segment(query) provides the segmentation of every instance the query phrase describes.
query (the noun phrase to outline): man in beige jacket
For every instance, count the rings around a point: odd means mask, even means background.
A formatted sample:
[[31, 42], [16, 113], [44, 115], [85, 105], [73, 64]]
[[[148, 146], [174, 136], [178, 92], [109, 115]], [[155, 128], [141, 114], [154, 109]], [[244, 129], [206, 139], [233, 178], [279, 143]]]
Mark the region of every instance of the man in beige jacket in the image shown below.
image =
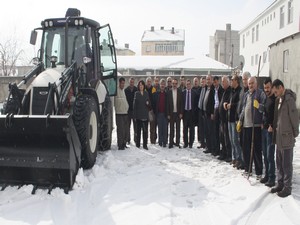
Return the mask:
[[296, 106], [296, 94], [289, 89], [285, 89], [283, 83], [279, 79], [273, 80], [272, 86], [274, 93], [277, 98], [275, 102], [275, 107], [273, 127], [273, 141], [276, 145], [276, 162], [278, 174], [277, 179], [277, 186], [271, 189], [271, 193], [277, 193], [279, 197], [286, 197], [290, 195], [292, 190], [293, 158], [293, 150], [295, 143], [295, 139], [299, 133], [299, 119], [298, 112]]
[[114, 103], [116, 116], [117, 136], [118, 148], [120, 150], [125, 150], [126, 146], [126, 143], [128, 139], [128, 128], [127, 130], [128, 124], [128, 110], [129, 106], [127, 100], [124, 89], [125, 84], [125, 80], [122, 76], [119, 80], [119, 86], [117, 90], [117, 94], [114, 99]]

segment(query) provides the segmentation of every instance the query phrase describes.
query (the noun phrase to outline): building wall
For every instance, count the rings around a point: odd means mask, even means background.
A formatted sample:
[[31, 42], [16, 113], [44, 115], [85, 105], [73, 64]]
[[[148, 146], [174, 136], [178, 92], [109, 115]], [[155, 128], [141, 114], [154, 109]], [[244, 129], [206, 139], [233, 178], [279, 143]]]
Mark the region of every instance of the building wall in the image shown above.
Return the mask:
[[119, 56], [117, 55], [124, 56], [131, 56], [135, 55], [135, 52], [129, 49], [116, 49], [116, 55]]
[[[249, 71], [253, 75], [257, 75], [259, 60], [260, 55], [261, 59], [260, 74], [262, 76], [269, 76], [270, 64], [270, 57], [269, 46], [274, 43], [283, 38], [299, 31], [300, 0], [293, 0], [293, 21], [289, 23], [288, 20], [288, 3], [292, 0], [278, 0], [273, 3], [263, 12], [259, 15], [248, 25], [240, 31], [240, 54], [244, 57], [245, 61], [244, 66], [244, 71]], [[280, 28], [280, 11], [281, 7], [284, 7], [284, 26]], [[257, 27], [258, 29], [258, 36], [257, 33]]]
[[[300, 72], [300, 52], [299, 48], [300, 44], [300, 32], [292, 36], [290, 36], [277, 42], [277, 43], [270, 46], [270, 74], [273, 80], [278, 79], [282, 80], [286, 88], [292, 89], [295, 93], [300, 93], [300, 78], [299, 80]], [[283, 55], [285, 50], [289, 52], [288, 59], [288, 70], [284, 70]], [[300, 98], [298, 94], [297, 103], [297, 107], [299, 111], [300, 108]]]
[[239, 35], [238, 31], [231, 30], [231, 26], [232, 25], [228, 24], [226, 26], [226, 30], [216, 30], [214, 37], [210, 37], [210, 51], [209, 56], [214, 59], [227, 65], [230, 66], [234, 67], [239, 66], [240, 62], [239, 61], [239, 50], [240, 46]]

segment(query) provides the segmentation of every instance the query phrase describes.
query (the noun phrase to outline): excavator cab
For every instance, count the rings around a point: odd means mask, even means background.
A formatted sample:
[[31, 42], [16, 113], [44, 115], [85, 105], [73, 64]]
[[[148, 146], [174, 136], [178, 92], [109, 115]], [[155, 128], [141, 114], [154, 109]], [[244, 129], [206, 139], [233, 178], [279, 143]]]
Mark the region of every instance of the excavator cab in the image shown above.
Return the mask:
[[[54, 187], [60, 187], [68, 190], [72, 188], [79, 168], [89, 169], [93, 166], [96, 160], [98, 150], [106, 150], [110, 148], [112, 127], [112, 111], [110, 97], [116, 95], [117, 85], [117, 64], [113, 37], [109, 25], [100, 26], [98, 22], [80, 16], [80, 11], [76, 9], [68, 9], [65, 17], [42, 20], [41, 27], [34, 30], [31, 34], [30, 43], [36, 44], [38, 30], [42, 31], [41, 45], [34, 68], [24, 76], [23, 82], [16, 84], [10, 84], [8, 97], [4, 111], [5, 115], [0, 115], [0, 184], [4, 190], [7, 185], [13, 185], [34, 184], [33, 193], [37, 188], [46, 187], [50, 190]], [[27, 84], [25, 90], [20, 88]]]

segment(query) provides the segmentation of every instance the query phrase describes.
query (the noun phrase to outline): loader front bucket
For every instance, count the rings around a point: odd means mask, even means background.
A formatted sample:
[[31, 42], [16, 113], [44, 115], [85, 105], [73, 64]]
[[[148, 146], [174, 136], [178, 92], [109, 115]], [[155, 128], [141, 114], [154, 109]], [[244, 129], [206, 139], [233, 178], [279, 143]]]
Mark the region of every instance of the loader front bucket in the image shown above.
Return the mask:
[[71, 189], [73, 185], [80, 165], [81, 155], [81, 145], [75, 128], [73, 123], [72, 116], [68, 115], [58, 116], [47, 116], [39, 115], [37, 116], [13, 115], [2, 116], [0, 118], [0, 183], [3, 185], [15, 185], [32, 184], [36, 187], [59, 187]]

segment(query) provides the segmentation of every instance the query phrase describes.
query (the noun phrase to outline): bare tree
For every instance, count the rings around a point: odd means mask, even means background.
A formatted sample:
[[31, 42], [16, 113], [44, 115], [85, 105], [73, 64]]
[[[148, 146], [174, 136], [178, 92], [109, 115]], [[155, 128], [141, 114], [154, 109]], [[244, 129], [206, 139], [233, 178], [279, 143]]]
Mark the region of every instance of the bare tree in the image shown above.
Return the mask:
[[7, 40], [4, 44], [0, 43], [0, 75], [6, 76], [15, 75], [16, 71], [16, 64], [19, 59], [20, 59], [21, 55], [23, 52], [23, 50], [19, 50], [17, 40], [11, 39], [9, 40]]

